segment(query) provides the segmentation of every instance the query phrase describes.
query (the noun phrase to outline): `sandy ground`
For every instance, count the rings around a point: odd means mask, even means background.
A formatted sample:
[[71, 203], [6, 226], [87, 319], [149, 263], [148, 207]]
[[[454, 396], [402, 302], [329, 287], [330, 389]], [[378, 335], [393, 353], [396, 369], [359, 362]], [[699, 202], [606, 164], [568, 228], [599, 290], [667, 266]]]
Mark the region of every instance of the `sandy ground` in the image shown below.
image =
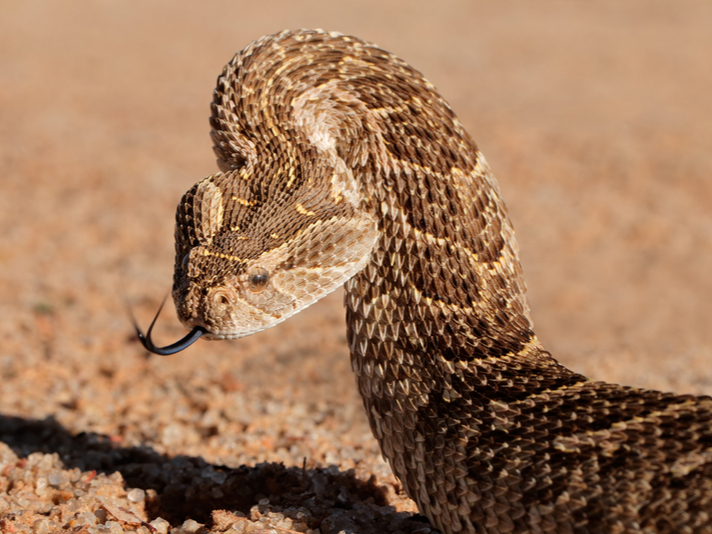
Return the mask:
[[[123, 305], [128, 299], [142, 324], [147, 324], [172, 282], [174, 209], [181, 195], [196, 181], [216, 170], [208, 133], [208, 105], [216, 76], [234, 53], [256, 38], [285, 28], [318, 27], [354, 34], [377, 43], [415, 65], [441, 90], [488, 158], [498, 178], [517, 231], [537, 331], [548, 349], [567, 365], [594, 378], [679, 392], [712, 394], [712, 67], [712, 4], [694, 1], [500, 2], [239, 2], [39, 2], [8, 0], [0, 3], [0, 378], [0, 531], [164, 532], [251, 531], [263, 527], [318, 532], [429, 532], [384, 465], [368, 428], [349, 367], [340, 291], [271, 331], [234, 342], [202, 342], [170, 358], [148, 356], [135, 339]], [[156, 334], [160, 343], [172, 341], [184, 332], [168, 306]]]

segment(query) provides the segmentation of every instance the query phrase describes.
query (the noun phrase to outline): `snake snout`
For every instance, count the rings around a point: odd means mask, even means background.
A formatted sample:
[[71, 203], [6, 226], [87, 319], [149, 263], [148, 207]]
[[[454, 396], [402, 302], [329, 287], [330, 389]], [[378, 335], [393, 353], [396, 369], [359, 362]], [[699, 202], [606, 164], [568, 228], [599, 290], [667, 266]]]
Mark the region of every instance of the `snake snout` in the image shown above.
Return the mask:
[[236, 304], [237, 295], [235, 290], [228, 286], [222, 286], [211, 289], [206, 296], [206, 308], [216, 315], [223, 315], [228, 308]]
[[238, 295], [236, 289], [228, 284], [223, 284], [206, 289], [201, 297], [196, 312], [189, 320], [183, 322], [187, 327], [202, 326], [207, 330], [212, 331], [216, 331], [221, 330], [223, 323], [231, 317], [235, 309], [238, 305]]
[[193, 332], [201, 328], [206, 339], [221, 339], [220, 334], [230, 322], [239, 304], [238, 291], [229, 284], [210, 287], [200, 287], [196, 286], [180, 294], [175, 299], [177, 313], [182, 324]]

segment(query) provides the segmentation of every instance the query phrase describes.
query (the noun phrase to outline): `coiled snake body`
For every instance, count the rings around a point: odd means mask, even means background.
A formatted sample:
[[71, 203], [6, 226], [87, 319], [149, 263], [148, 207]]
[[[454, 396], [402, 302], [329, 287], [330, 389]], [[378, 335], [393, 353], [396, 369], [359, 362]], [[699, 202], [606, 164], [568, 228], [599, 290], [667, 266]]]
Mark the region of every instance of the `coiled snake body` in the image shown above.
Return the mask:
[[[181, 320], [196, 338], [235, 339], [277, 324], [344, 283], [351, 362], [372, 428], [391, 467], [423, 514], [443, 532], [534, 533], [712, 532], [712, 398], [683, 396], [592, 381], [563, 367], [543, 349], [532, 329], [514, 234], [495, 181], [483, 156], [434, 87], [402, 60], [360, 39], [319, 31], [288, 31], [258, 40], [236, 55], [219, 76], [212, 106], [212, 136], [221, 172], [198, 182], [183, 198], [177, 209], [174, 299]], [[149, 336], [143, 342], [154, 350]]]

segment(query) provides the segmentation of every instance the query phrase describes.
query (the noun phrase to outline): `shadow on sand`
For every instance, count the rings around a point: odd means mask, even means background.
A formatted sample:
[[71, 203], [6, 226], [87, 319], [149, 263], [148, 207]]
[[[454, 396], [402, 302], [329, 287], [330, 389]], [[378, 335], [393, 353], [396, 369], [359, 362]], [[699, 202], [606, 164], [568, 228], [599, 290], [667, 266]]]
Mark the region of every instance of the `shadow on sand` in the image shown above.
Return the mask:
[[[118, 471], [124, 478], [126, 486], [148, 490], [146, 508], [150, 520], [160, 516], [176, 526], [188, 518], [210, 525], [212, 521], [211, 515], [214, 510], [239, 511], [249, 516], [251, 508], [264, 499], [269, 499], [270, 506], [309, 508], [313, 517], [323, 519], [335, 509], [349, 510], [361, 507], [383, 507], [387, 505], [384, 490], [376, 485], [374, 477], [366, 482], [355, 477], [353, 471], [345, 472], [333, 468], [317, 469], [305, 469], [269, 463], [233, 468], [210, 464], [199, 457], [178, 456], [173, 458], [160, 454], [149, 447], [123, 447], [111, 441], [108, 436], [90, 433], [72, 435], [52, 417], [42, 420], [36, 420], [0, 415], [0, 441], [5, 443], [22, 459], [33, 453], [57, 454], [67, 469], [78, 468], [83, 471], [94, 471], [108, 475]], [[413, 530], [418, 530], [427, 519], [416, 515], [409, 519], [392, 511], [383, 516], [385, 522], [388, 515], [413, 523]], [[318, 520], [311, 528], [319, 527]]]

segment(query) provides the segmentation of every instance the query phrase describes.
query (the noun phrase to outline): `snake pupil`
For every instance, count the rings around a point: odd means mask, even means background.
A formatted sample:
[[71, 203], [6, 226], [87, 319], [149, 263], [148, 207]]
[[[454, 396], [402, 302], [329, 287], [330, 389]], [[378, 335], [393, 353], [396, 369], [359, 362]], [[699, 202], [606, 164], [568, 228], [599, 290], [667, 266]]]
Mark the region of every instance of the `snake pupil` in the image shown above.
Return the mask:
[[254, 292], [259, 292], [265, 289], [267, 285], [269, 278], [269, 273], [265, 269], [261, 268], [254, 268], [248, 275], [248, 282], [250, 290]]

